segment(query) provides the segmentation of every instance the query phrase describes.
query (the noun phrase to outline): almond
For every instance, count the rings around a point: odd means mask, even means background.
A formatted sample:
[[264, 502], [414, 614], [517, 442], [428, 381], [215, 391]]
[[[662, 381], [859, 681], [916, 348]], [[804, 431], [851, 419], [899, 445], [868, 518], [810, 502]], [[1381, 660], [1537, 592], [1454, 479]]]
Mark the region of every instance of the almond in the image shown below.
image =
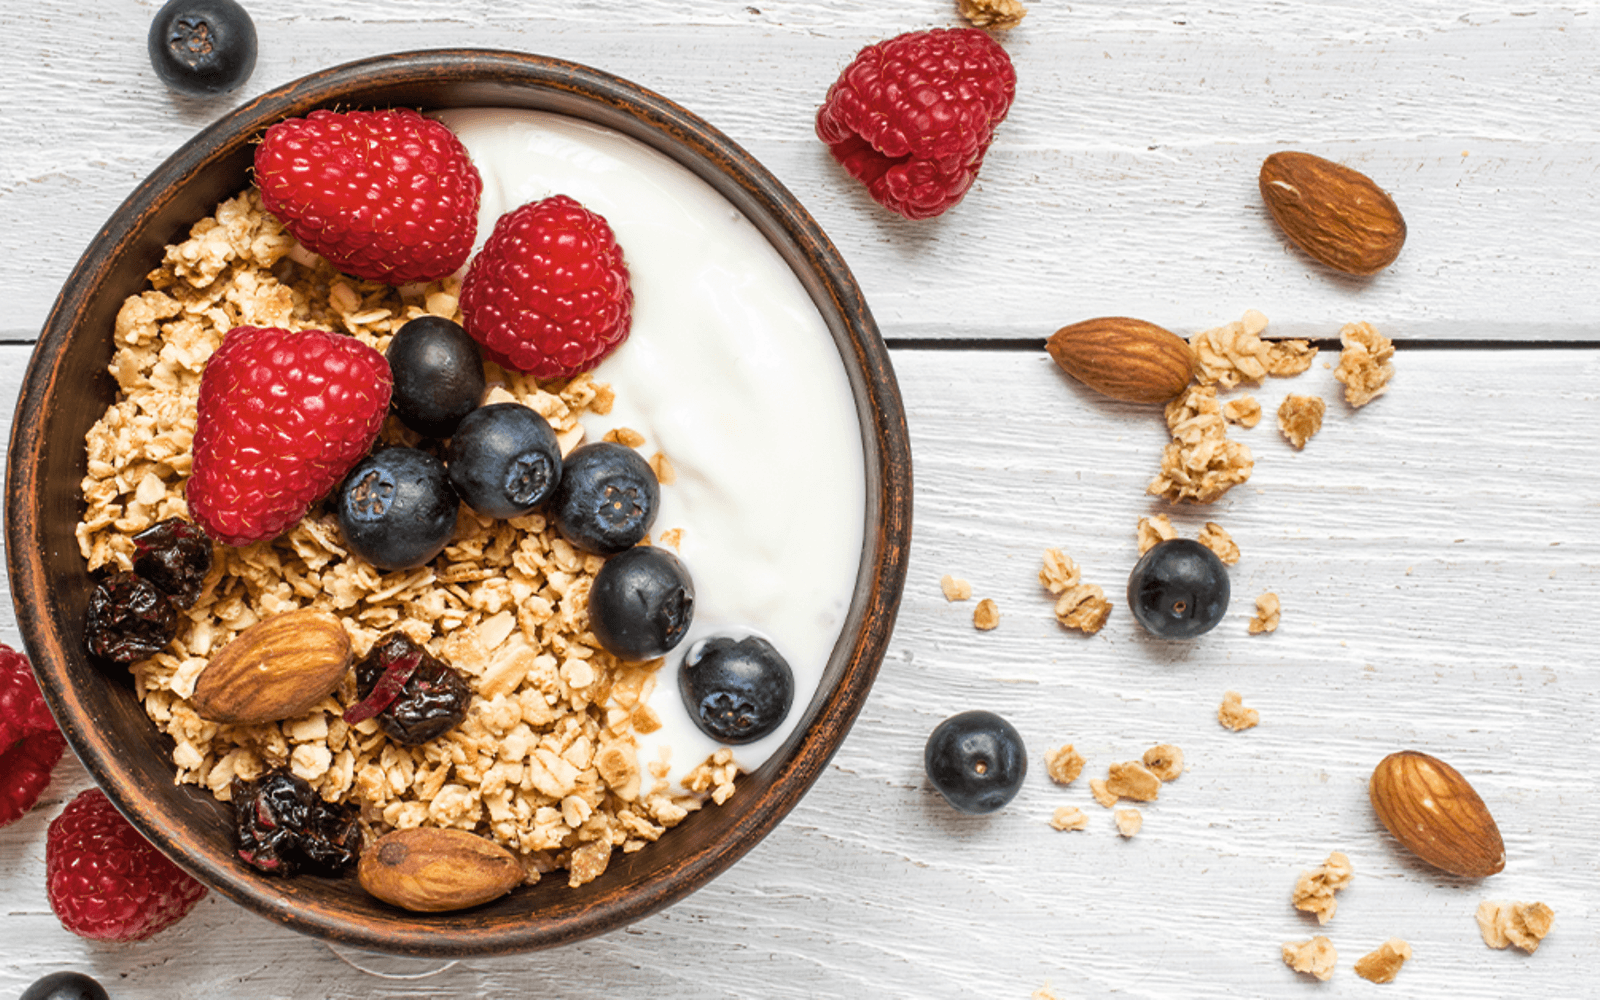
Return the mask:
[[1259, 177], [1260, 192], [1274, 220], [1294, 243], [1317, 260], [1337, 270], [1358, 275], [1373, 275], [1396, 260], [1407, 235], [1406, 224], [1393, 200], [1368, 177], [1350, 168], [1307, 153], [1285, 151], [1272, 154], [1262, 164]]
[[220, 651], [200, 673], [190, 701], [202, 719], [223, 724], [255, 724], [297, 717], [337, 689], [350, 666], [352, 653], [349, 637], [339, 619], [327, 612], [306, 608], [270, 617], [241, 632]]
[[1047, 340], [1047, 350], [1061, 368], [1093, 390], [1119, 400], [1142, 403], [1164, 403], [1182, 392], [1194, 376], [1194, 359], [1188, 344], [1182, 338], [1152, 323], [1125, 317], [1095, 318], [1061, 328]]
[[1505, 849], [1498, 827], [1479, 795], [1459, 772], [1439, 759], [1417, 751], [1403, 751], [1384, 758], [1374, 770], [1369, 786], [1369, 795], [1377, 816], [1402, 845], [1430, 864], [1452, 874], [1479, 879], [1499, 872], [1505, 867]]
[[495, 842], [460, 829], [411, 828], [388, 833], [363, 851], [358, 868], [358, 881], [372, 896], [396, 906], [418, 912], [438, 912], [461, 909], [485, 903], [508, 893], [522, 881], [525, 875], [515, 856]]

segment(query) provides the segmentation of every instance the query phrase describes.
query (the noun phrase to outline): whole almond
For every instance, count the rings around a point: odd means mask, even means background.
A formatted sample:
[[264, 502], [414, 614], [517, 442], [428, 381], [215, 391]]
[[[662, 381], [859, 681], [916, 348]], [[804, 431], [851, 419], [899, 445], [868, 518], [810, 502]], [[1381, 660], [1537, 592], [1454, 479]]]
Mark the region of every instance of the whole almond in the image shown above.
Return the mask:
[[1375, 274], [1397, 259], [1407, 234], [1405, 223], [1394, 201], [1367, 176], [1346, 166], [1306, 153], [1286, 151], [1272, 154], [1262, 164], [1259, 176], [1259, 190], [1274, 220], [1295, 244], [1319, 261], [1339, 271], [1360, 275]]
[[1141, 403], [1164, 403], [1185, 390], [1194, 375], [1194, 358], [1189, 346], [1182, 338], [1152, 323], [1125, 317], [1106, 317], [1087, 320], [1060, 329], [1048, 339], [1046, 346], [1053, 359], [1067, 373], [1094, 390], [1115, 399]]
[[515, 856], [495, 842], [460, 829], [411, 828], [388, 833], [363, 851], [358, 867], [358, 882], [372, 895], [395, 906], [418, 912], [441, 912], [479, 905], [506, 894], [522, 881], [525, 875]]
[[353, 660], [349, 637], [339, 619], [327, 612], [307, 608], [281, 614], [262, 621], [238, 634], [201, 671], [190, 699], [195, 711], [205, 720], [227, 724], [255, 724], [297, 717], [337, 689]]
[[1384, 758], [1374, 770], [1369, 785], [1370, 800], [1381, 821], [1400, 843], [1426, 862], [1449, 873], [1479, 879], [1499, 872], [1505, 867], [1505, 849], [1498, 827], [1479, 795], [1459, 772], [1439, 759], [1417, 751], [1403, 751]]

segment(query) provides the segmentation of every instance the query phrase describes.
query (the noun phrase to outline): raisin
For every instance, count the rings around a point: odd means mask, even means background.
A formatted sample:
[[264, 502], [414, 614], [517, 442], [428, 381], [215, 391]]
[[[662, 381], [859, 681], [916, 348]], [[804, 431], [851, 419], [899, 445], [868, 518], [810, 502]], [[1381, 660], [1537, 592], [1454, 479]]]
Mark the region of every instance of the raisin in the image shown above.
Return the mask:
[[385, 673], [391, 670], [410, 670], [410, 674], [388, 704], [380, 707], [376, 717], [384, 731], [397, 742], [410, 746], [423, 744], [452, 729], [465, 718], [472, 694], [469, 684], [456, 670], [434, 657], [404, 634], [396, 632], [383, 637], [356, 667], [357, 693], [362, 702], [373, 695]]
[[176, 606], [189, 609], [197, 601], [213, 563], [213, 547], [211, 541], [200, 527], [175, 516], [162, 521], [132, 537], [136, 547], [133, 570], [166, 593]]
[[150, 657], [165, 648], [177, 635], [178, 613], [167, 596], [147, 580], [132, 572], [118, 572], [107, 577], [97, 584], [89, 597], [85, 638], [89, 651], [96, 656], [119, 663], [128, 664]]
[[286, 770], [271, 771], [254, 781], [234, 778], [231, 788], [236, 815], [236, 847], [240, 858], [260, 871], [287, 876], [304, 868], [320, 874], [335, 875], [357, 862], [362, 841], [359, 823], [359, 812], [354, 805], [327, 803], [306, 781]]

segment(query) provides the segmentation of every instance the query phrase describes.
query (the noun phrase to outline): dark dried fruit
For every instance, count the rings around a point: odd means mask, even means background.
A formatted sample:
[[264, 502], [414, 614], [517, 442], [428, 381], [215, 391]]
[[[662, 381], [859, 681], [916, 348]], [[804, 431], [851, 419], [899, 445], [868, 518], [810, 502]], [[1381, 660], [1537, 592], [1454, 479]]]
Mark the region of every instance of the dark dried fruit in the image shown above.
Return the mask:
[[358, 861], [362, 841], [357, 808], [352, 805], [327, 803], [306, 781], [287, 771], [273, 771], [252, 782], [234, 778], [231, 797], [236, 810], [236, 843], [238, 855], [257, 870], [286, 876], [305, 868], [321, 874], [334, 875]]
[[89, 597], [85, 638], [89, 651], [94, 655], [117, 663], [130, 664], [149, 657], [164, 649], [176, 635], [179, 615], [167, 596], [147, 580], [131, 572], [120, 572], [108, 576], [97, 585]]
[[469, 684], [456, 670], [427, 652], [404, 634], [396, 632], [382, 638], [356, 667], [357, 693], [361, 700], [346, 713], [346, 721], [369, 717], [373, 708], [381, 727], [394, 741], [410, 746], [423, 744], [451, 730], [465, 718], [472, 694]]
[[134, 571], [166, 594], [177, 607], [190, 608], [197, 601], [213, 563], [213, 546], [211, 540], [198, 526], [179, 518], [168, 518], [135, 535]]

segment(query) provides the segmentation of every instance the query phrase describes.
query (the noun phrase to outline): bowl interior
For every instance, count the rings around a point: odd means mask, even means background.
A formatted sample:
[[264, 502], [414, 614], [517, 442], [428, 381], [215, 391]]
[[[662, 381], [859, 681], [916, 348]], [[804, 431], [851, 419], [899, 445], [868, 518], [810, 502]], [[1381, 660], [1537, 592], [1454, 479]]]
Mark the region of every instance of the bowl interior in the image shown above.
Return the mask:
[[[49, 317], [24, 382], [10, 444], [6, 514], [9, 573], [20, 627], [52, 709], [72, 746], [108, 795], [153, 842], [208, 884], [248, 907], [303, 932], [357, 947], [420, 955], [505, 953], [552, 946], [613, 929], [679, 899], [731, 864], [777, 824], [821, 772], [859, 710], [886, 649], [903, 582], [910, 531], [911, 473], [905, 418], [886, 351], [848, 267], [808, 214], [769, 173], [726, 137], [672, 102], [605, 73], [562, 61], [516, 53], [449, 49], [388, 56], [326, 70], [268, 93], [226, 116], [182, 147], [144, 182], [110, 220], [74, 270]], [[350, 879], [270, 878], [236, 860], [231, 841], [232, 809], [197, 788], [174, 785], [170, 740], [154, 728], [135, 699], [128, 671], [94, 664], [83, 650], [81, 630], [91, 582], [73, 532], [84, 505], [78, 488], [86, 470], [84, 435], [115, 397], [115, 384], [108, 374], [113, 323], [123, 298], [140, 290], [168, 246], [223, 199], [248, 186], [253, 141], [272, 122], [320, 107], [394, 107], [523, 107], [567, 115], [627, 134], [678, 161], [731, 201], [774, 245], [800, 279], [830, 329], [849, 377], [862, 430], [867, 488], [865, 543], [849, 616], [818, 690], [790, 741], [722, 807], [699, 811], [643, 852], [615, 853], [604, 876], [574, 891], [556, 876], [470, 911], [420, 917], [372, 900]]]

